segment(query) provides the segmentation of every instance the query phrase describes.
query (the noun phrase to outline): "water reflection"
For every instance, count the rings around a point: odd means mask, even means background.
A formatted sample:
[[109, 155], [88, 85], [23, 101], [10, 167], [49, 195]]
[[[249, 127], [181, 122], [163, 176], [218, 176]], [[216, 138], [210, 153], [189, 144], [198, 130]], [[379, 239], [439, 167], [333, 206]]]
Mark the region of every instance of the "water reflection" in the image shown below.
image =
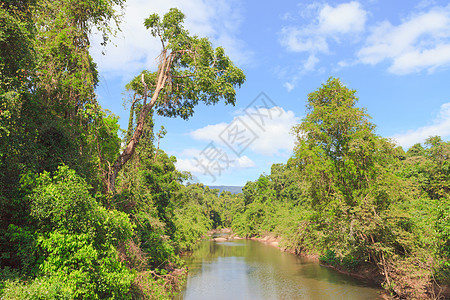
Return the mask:
[[289, 254], [255, 241], [239, 240], [223, 242], [202, 242], [190, 257], [186, 258], [189, 271], [187, 285], [179, 299], [186, 299], [289, 299], [316, 299], [320, 300], [329, 299], [382, 299], [378, 290], [363, 282], [321, 266], [317, 263], [308, 259]]

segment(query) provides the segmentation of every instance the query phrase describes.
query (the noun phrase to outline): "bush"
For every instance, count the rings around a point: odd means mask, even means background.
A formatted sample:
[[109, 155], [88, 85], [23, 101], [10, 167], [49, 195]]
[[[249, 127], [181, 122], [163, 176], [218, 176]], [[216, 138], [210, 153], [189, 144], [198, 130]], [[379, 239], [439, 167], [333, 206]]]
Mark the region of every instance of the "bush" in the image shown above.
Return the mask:
[[175, 211], [175, 220], [174, 222], [176, 229], [174, 236], [174, 240], [177, 245], [178, 250], [182, 251], [187, 250], [191, 250], [196, 243], [207, 231], [211, 229], [212, 225], [212, 220], [206, 217], [202, 210], [200, 206], [194, 203], [190, 203], [190, 204], [182, 208]]
[[[99, 204], [89, 191], [91, 187], [72, 170], [65, 166], [60, 166], [53, 176], [46, 172], [36, 178], [30, 195], [31, 203], [31, 214], [36, 220], [39, 226], [39, 230], [33, 233], [17, 226], [10, 225], [10, 240], [18, 244], [17, 254], [22, 261], [23, 265], [30, 269], [32, 265], [39, 277], [27, 283], [11, 280], [5, 283], [3, 299], [125, 299], [130, 298], [130, 290], [135, 278], [135, 272], [130, 270], [120, 261], [117, 249], [118, 245], [128, 242], [134, 235], [134, 226], [130, 221], [127, 214], [113, 210], [108, 210]], [[39, 260], [26, 259], [27, 255], [23, 251], [29, 251], [28, 256], [33, 257], [36, 252]]]
[[327, 250], [324, 255], [320, 256], [319, 261], [323, 264], [334, 266], [338, 266], [340, 264], [340, 260], [336, 255], [336, 253], [332, 250]]
[[74, 170], [69, 169], [67, 166], [60, 166], [52, 177], [47, 171], [43, 173], [36, 179], [34, 191], [29, 197], [31, 200], [31, 216], [38, 220], [41, 230], [51, 230], [55, 228], [65, 229], [71, 232], [90, 232], [93, 228], [93, 219], [95, 219], [94, 212], [99, 205], [89, 192], [90, 186], [86, 183], [84, 179], [77, 175]]
[[450, 284], [450, 197], [447, 197], [440, 200], [439, 212], [438, 217], [436, 224], [436, 227], [438, 235], [438, 253], [440, 256], [440, 260], [438, 263], [437, 270], [436, 274], [439, 281]]

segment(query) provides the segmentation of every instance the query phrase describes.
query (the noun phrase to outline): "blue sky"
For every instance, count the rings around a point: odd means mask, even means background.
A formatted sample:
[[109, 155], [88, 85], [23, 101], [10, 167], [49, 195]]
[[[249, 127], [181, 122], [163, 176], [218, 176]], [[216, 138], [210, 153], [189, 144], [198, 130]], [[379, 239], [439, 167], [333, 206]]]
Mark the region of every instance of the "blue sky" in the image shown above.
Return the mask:
[[285, 162], [291, 155], [295, 140], [289, 130], [304, 117], [308, 93], [313, 92], [331, 76], [340, 78], [349, 88], [357, 90], [360, 107], [365, 107], [377, 129], [377, 134], [392, 138], [405, 149], [431, 135], [440, 135], [446, 140], [450, 140], [450, 6], [447, 1], [387, 1], [383, 0], [353, 1], [261, 1], [189, 0], [128, 0], [123, 19], [122, 30], [104, 50], [99, 45], [99, 36], [94, 34], [91, 52], [99, 67], [101, 80], [97, 92], [100, 104], [120, 117], [121, 128], [126, 128], [128, 113], [124, 85], [144, 69], [154, 70], [161, 45], [143, 27], [143, 20], [154, 12], [163, 14], [175, 6], [186, 14], [185, 26], [191, 33], [209, 37], [215, 46], [223, 46], [233, 61], [244, 70], [247, 80], [237, 94], [236, 106], [226, 106], [221, 103], [214, 106], [199, 105], [193, 117], [189, 121], [156, 117], [155, 131], [162, 125], [169, 131], [161, 142], [161, 148], [178, 159], [177, 166], [180, 170], [190, 171], [198, 181], [212, 185], [243, 185], [249, 180], [255, 180], [263, 173], [269, 174], [272, 163]]

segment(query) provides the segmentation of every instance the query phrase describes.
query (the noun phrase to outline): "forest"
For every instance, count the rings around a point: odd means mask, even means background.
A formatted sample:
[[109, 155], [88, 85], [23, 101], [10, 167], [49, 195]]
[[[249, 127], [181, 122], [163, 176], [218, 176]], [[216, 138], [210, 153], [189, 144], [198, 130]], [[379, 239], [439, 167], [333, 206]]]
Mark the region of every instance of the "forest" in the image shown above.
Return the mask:
[[124, 0], [55, 0], [5, 0], [0, 5], [0, 299], [170, 299], [178, 292], [186, 277], [182, 254], [192, 249], [210, 229], [229, 228], [242, 237], [273, 235], [282, 241], [282, 248], [298, 255], [316, 255], [324, 265], [355, 274], [366, 272], [392, 296], [404, 299], [440, 298], [450, 280], [450, 143], [435, 135], [405, 151], [391, 140], [378, 136], [367, 112], [357, 106], [356, 90], [349, 89], [338, 78], [331, 78], [308, 96], [305, 119], [291, 130], [297, 141], [292, 156], [285, 164], [273, 164], [270, 174], [262, 174], [257, 181], [247, 183], [240, 194], [216, 190], [199, 183], [191, 184], [191, 174], [175, 169], [176, 157], [167, 155], [158, 145], [166, 130], [154, 128], [153, 115], [190, 119], [198, 103], [235, 105], [236, 91], [245, 81], [244, 72], [234, 65], [221, 47], [214, 48], [208, 39], [192, 35], [183, 27], [184, 14], [175, 8], [163, 16], [151, 15], [143, 23], [153, 37], [161, 42], [160, 62], [157, 71], [144, 70], [124, 87], [131, 95], [128, 128], [121, 129], [116, 115], [100, 106], [94, 93], [99, 82], [97, 66], [89, 53], [90, 35], [94, 29], [102, 33], [104, 44], [108, 43], [120, 24], [120, 12], [116, 9], [124, 6]]

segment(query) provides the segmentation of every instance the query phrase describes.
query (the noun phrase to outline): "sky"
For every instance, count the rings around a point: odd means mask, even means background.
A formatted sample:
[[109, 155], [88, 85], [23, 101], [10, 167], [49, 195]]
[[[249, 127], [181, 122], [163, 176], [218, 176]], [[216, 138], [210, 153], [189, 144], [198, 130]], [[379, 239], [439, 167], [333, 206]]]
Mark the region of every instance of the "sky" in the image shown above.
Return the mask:
[[167, 131], [159, 146], [167, 153], [176, 156], [178, 170], [192, 172], [193, 180], [209, 185], [244, 185], [248, 181], [254, 181], [262, 174], [269, 174], [272, 163], [285, 163], [292, 154], [295, 141], [290, 129], [305, 117], [308, 94], [315, 91], [331, 76], [339, 78], [348, 88], [357, 90], [358, 106], [366, 109], [376, 127], [376, 134], [392, 139], [405, 150], [416, 143], [423, 143], [428, 136], [439, 135], [445, 140], [450, 140], [450, 4], [446, 1], [421, 0], [415, 1], [368, 0], [364, 1], [282, 1], [188, 0], [127, 0], [120, 31], [105, 48], [100, 45], [101, 37], [94, 33], [92, 37], [91, 54], [98, 66], [100, 77], [97, 93], [100, 104], [120, 117], [121, 127], [125, 129], [128, 123], [129, 96], [125, 91], [124, 85], [145, 69], [155, 71], [157, 57], [161, 50], [160, 44], [143, 25], [144, 19], [153, 13], [164, 14], [172, 7], [177, 7], [186, 15], [185, 27], [192, 34], [208, 37], [215, 47], [222, 46], [233, 61], [246, 74], [246, 82], [237, 92], [236, 106], [219, 103], [214, 106], [199, 105], [189, 120], [155, 117], [155, 133], [163, 125]]

